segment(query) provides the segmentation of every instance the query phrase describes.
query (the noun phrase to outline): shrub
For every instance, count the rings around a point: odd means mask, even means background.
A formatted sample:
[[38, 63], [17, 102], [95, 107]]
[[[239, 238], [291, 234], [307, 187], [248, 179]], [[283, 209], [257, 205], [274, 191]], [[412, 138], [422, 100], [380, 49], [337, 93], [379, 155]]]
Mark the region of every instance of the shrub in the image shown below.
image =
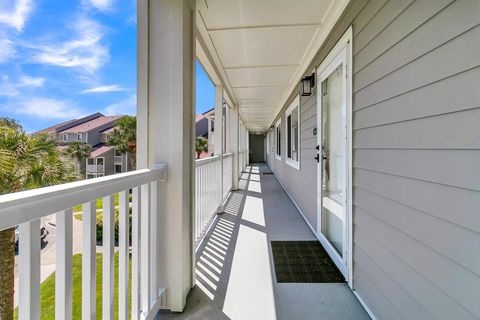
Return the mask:
[[[97, 244], [102, 246], [103, 242], [103, 213], [99, 213], [96, 217], [96, 232]], [[114, 232], [115, 246], [119, 246], [119, 209], [115, 207], [114, 212]], [[130, 207], [129, 212], [129, 243], [131, 246], [132, 236], [131, 232], [132, 228], [132, 211]]]

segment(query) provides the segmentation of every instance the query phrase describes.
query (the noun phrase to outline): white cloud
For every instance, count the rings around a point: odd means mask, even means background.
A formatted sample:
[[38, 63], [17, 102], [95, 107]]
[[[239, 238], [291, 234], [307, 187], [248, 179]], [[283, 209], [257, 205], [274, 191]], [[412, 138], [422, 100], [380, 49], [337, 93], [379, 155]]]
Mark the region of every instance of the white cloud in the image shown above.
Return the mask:
[[134, 93], [124, 100], [117, 103], [112, 104], [106, 107], [103, 112], [106, 115], [136, 115], [137, 107], [136, 109], [137, 103], [136, 96]]
[[7, 7], [5, 3], [0, 4], [0, 22], [14, 28], [18, 31], [22, 31], [26, 22], [27, 18], [30, 13], [32, 9], [32, 0], [17, 0], [10, 3], [10, 7]]
[[10, 79], [9, 76], [5, 75], [4, 74], [1, 78], [0, 87], [0, 96], [6, 96], [10, 97], [13, 96], [17, 96], [19, 93], [17, 89]]
[[81, 110], [77, 108], [69, 102], [54, 99], [33, 97], [34, 98], [29, 98], [10, 102], [8, 106], [2, 106], [2, 109], [16, 114], [20, 114], [43, 119], [72, 119], [80, 116], [83, 114]]
[[112, 8], [113, 0], [89, 0], [87, 1], [91, 4], [90, 5], [101, 11], [110, 11]]
[[14, 55], [15, 51], [13, 44], [7, 37], [1, 37], [0, 35], [0, 63], [6, 62], [6, 61]]
[[109, 60], [109, 52], [107, 46], [100, 43], [103, 35], [103, 30], [102, 26], [93, 20], [85, 18], [81, 18], [75, 22], [73, 28], [76, 36], [74, 39], [58, 43], [41, 45], [33, 47], [39, 51], [33, 55], [33, 60], [40, 63], [70, 68], [75, 68], [88, 73], [93, 73], [104, 65]]
[[19, 89], [25, 87], [39, 87], [43, 86], [45, 79], [40, 77], [36, 78], [36, 77], [25, 76], [21, 76], [18, 82], [16, 82], [7, 75], [2, 75], [0, 81], [0, 96], [7, 96], [11, 97], [20, 95]]
[[111, 11], [114, 0], [91, 0], [92, 5], [98, 9], [101, 10], [105, 11], [110, 9]]
[[107, 85], [103, 86], [100, 86], [84, 90], [80, 93], [86, 94], [84, 93], [98, 93], [115, 92], [126, 91], [127, 89], [121, 86], [117, 85]]
[[20, 86], [25, 87], [23, 86], [39, 87], [43, 86], [45, 79], [42, 77], [38, 77], [22, 76], [20, 79], [19, 83], [16, 85]]

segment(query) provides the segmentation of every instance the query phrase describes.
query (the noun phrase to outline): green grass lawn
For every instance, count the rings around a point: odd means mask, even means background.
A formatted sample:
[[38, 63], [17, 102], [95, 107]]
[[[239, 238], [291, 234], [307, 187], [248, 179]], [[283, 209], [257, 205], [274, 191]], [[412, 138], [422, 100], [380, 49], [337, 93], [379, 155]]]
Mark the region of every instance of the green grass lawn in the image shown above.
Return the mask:
[[[41, 310], [40, 317], [43, 320], [55, 319], [55, 273], [53, 273], [41, 284], [40, 291], [40, 306]], [[82, 254], [77, 254], [73, 256], [72, 272], [73, 280], [72, 294], [73, 304], [72, 308], [73, 314], [72, 319], [77, 320], [81, 320], [82, 296]], [[96, 262], [96, 319], [102, 319], [102, 255], [97, 253]], [[114, 258], [114, 318], [118, 320], [118, 253], [115, 253]], [[131, 305], [131, 282], [130, 280], [129, 291], [129, 308]], [[15, 319], [18, 319], [18, 310], [15, 310]], [[129, 276], [131, 280], [131, 266], [129, 269]]]
[[[82, 220], [82, 214], [81, 216], [82, 209], [82, 205], [78, 205], [73, 208], [74, 216], [76, 219], [81, 220]], [[104, 199], [100, 198], [96, 200], [96, 209], [103, 209], [103, 200]], [[119, 194], [114, 194], [114, 205], [115, 207], [119, 205]], [[132, 196], [130, 193], [129, 198], [129, 199], [130, 204], [132, 200]]]

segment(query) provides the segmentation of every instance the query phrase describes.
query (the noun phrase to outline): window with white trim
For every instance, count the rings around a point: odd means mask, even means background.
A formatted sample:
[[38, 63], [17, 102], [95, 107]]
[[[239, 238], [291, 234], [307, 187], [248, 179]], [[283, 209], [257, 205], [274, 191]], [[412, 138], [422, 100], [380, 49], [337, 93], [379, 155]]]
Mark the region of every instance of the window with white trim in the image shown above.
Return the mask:
[[297, 96], [292, 102], [286, 111], [286, 163], [299, 170], [300, 136], [300, 111], [299, 96]]
[[281, 119], [279, 119], [275, 125], [275, 152], [276, 158], [280, 160], [281, 158]]

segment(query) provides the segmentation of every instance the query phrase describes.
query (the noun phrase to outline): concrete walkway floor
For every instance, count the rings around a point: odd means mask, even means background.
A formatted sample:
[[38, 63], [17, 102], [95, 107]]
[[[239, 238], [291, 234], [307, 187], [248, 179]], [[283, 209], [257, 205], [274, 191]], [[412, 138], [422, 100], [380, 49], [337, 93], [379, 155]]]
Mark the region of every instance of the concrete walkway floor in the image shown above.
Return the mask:
[[263, 175], [263, 171], [270, 171], [266, 164], [247, 166], [247, 171], [242, 174], [239, 191], [233, 192], [227, 202], [225, 213], [218, 216], [197, 251], [196, 285], [190, 292], [184, 312], [178, 313], [161, 311], [156, 319], [224, 319], [241, 320], [260, 319], [264, 320], [283, 319], [350, 319], [361, 320], [369, 317], [347, 285], [342, 283], [276, 283], [270, 243], [271, 240], [316, 240], [315, 236], [309, 228], [294, 205], [273, 175]]

